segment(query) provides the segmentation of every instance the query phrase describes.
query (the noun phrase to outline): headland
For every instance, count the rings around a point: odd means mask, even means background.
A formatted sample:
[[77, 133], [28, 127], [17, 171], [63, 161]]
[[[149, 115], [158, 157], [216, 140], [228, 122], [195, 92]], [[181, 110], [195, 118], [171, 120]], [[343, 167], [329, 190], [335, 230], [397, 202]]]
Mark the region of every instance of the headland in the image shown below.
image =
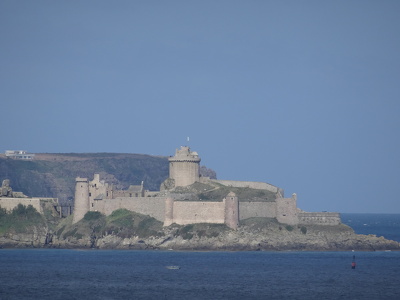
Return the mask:
[[0, 246], [5, 247], [95, 248], [104, 249], [223, 250], [235, 251], [254, 250], [304, 250], [317, 251], [350, 250], [400, 250], [400, 243], [379, 237], [355, 234], [351, 228], [341, 223], [340, 214], [336, 212], [306, 212], [297, 207], [297, 195], [293, 194], [289, 197], [284, 197], [284, 190], [269, 183], [225, 180], [218, 180], [200, 174], [200, 156], [186, 146], [176, 150], [175, 155], [168, 158], [169, 168], [169, 176], [161, 184], [159, 189], [155, 191], [145, 190], [143, 181], [124, 190], [100, 177], [100, 173], [95, 173], [92, 180], [78, 176], [75, 181], [74, 208], [68, 206], [66, 214], [56, 198], [31, 198], [13, 191], [8, 180], [3, 181], [0, 199], [1, 212], [0, 216], [7, 225], [1, 228], [0, 237]]

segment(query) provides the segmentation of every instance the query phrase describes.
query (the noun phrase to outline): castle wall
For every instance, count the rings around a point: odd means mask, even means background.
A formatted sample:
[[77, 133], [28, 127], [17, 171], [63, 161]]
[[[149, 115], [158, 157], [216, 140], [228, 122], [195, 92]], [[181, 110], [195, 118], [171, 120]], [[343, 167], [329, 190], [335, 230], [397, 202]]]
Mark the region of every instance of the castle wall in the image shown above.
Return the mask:
[[340, 214], [339, 213], [329, 212], [299, 212], [298, 214], [299, 224], [312, 225], [339, 225], [341, 222]]
[[219, 180], [213, 179], [210, 181], [215, 182], [221, 184], [225, 186], [229, 186], [243, 188], [247, 187], [250, 188], [257, 189], [261, 189], [271, 191], [271, 192], [276, 193], [280, 192], [283, 197], [283, 190], [277, 187], [267, 183], [263, 182], [257, 182], [241, 181], [223, 180]]
[[258, 217], [275, 218], [276, 216], [276, 202], [239, 202], [239, 214], [240, 220], [242, 220], [253, 217]]
[[91, 211], [98, 211], [106, 215], [110, 215], [113, 211], [121, 208], [125, 209], [146, 215], [148, 215], [164, 223], [165, 215], [165, 197], [117, 197], [119, 198], [112, 199], [94, 200], [93, 207], [90, 208]]
[[223, 224], [225, 221], [225, 201], [221, 202], [210, 202], [174, 201], [173, 206], [173, 223], [181, 224], [182, 225], [200, 223], [212, 223]]
[[123, 198], [141, 197], [144, 197], [144, 193], [143, 191], [121, 190], [114, 190], [113, 193], [113, 197], [116, 198], [120, 197]]
[[54, 202], [55, 206], [57, 202], [57, 198], [11, 198], [1, 197], [0, 200], [0, 207], [6, 209], [7, 212], [11, 212], [14, 208], [18, 206], [18, 204], [21, 204], [25, 206], [32, 205], [39, 213], [43, 213], [43, 210], [41, 204], [43, 201], [50, 202], [48, 201]]
[[277, 198], [276, 201], [276, 217], [278, 222], [291, 225], [296, 225], [299, 223], [298, 216], [297, 202], [297, 198], [296, 194], [293, 194], [291, 198]]

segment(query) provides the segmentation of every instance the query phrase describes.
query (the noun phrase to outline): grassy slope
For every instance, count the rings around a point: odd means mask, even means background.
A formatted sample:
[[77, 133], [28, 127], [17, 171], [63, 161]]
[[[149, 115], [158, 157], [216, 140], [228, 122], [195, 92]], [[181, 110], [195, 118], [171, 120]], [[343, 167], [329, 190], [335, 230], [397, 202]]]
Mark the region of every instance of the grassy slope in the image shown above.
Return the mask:
[[62, 240], [70, 238], [79, 240], [81, 238], [90, 236], [96, 238], [109, 234], [113, 234], [122, 238], [134, 236], [145, 238], [152, 236], [163, 236], [162, 223], [151, 217], [123, 209], [118, 209], [108, 216], [106, 216], [98, 212], [88, 212], [82, 220], [72, 225], [72, 217], [63, 220], [56, 229], [55, 233], [60, 240]]
[[275, 201], [276, 197], [275, 193], [265, 190], [249, 188], [247, 187], [243, 188], [231, 187], [226, 186], [216, 183], [205, 184], [197, 182], [187, 187], [178, 187], [174, 189], [173, 193], [181, 194], [190, 193], [194, 193], [198, 196], [191, 199], [197, 201], [199, 200], [204, 201], [220, 201], [227, 196], [229, 192], [234, 192], [240, 201], [257, 201], [266, 202]]

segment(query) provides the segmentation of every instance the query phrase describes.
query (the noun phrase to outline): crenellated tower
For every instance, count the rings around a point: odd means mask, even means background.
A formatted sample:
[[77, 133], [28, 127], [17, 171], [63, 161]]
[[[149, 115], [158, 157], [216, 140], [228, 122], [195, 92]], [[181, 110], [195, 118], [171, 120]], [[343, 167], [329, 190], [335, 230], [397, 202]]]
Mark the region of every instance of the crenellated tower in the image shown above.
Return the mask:
[[199, 165], [201, 160], [197, 152], [191, 152], [189, 147], [183, 146], [181, 148], [176, 150], [175, 156], [169, 158], [169, 178], [174, 179], [175, 183], [175, 187], [180, 186], [187, 186], [199, 181], [200, 176], [199, 169]]

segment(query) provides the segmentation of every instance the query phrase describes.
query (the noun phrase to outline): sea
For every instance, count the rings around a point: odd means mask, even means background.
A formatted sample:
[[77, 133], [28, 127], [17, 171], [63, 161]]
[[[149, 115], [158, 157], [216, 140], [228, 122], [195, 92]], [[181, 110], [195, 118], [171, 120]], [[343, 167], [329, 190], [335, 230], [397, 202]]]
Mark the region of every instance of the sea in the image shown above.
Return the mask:
[[[33, 249], [0, 249], [0, 299], [245, 299], [400, 299], [400, 251], [385, 251], [367, 252], [349, 251], [327, 252], [302, 252], [294, 251], [272, 252], [218, 252], [98, 250]], [[400, 214], [342, 214], [342, 222], [352, 226], [357, 233], [377, 235], [400, 241]], [[357, 267], [352, 269], [351, 264], [354, 259]]]

